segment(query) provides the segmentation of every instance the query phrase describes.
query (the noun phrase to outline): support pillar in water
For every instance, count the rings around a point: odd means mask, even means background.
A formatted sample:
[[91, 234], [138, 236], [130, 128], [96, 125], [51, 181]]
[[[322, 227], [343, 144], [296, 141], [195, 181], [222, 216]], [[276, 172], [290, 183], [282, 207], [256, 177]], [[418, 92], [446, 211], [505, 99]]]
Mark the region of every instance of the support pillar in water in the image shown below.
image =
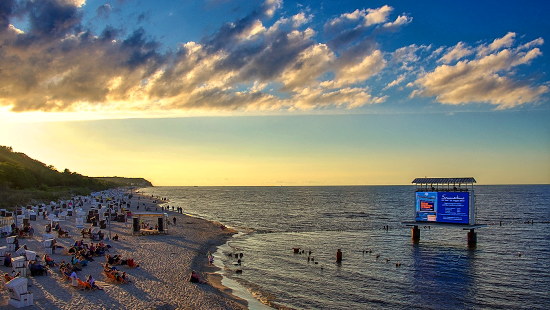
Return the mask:
[[476, 247], [477, 241], [477, 234], [475, 231], [475, 229], [470, 229], [468, 233], [467, 234], [467, 238], [468, 246], [472, 248], [475, 247]]
[[412, 236], [412, 240], [414, 243], [418, 243], [420, 239], [420, 230], [418, 226], [416, 225], [412, 227], [411, 232]]

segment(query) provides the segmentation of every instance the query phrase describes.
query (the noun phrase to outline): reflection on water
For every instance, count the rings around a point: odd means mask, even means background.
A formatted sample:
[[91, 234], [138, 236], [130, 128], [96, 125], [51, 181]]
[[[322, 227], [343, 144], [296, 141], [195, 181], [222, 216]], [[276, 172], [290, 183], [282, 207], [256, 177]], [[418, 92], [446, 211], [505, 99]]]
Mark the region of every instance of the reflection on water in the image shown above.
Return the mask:
[[[319, 187], [164, 187], [146, 189], [147, 193], [170, 198], [171, 204], [183, 207], [185, 212], [221, 222], [249, 233], [233, 238], [220, 256], [227, 269], [227, 274], [276, 304], [301, 309], [409, 309], [413, 308], [444, 309], [484, 308], [505, 309], [515, 308], [550, 309], [550, 275], [550, 186], [477, 186], [476, 193], [479, 223], [489, 224], [487, 228], [479, 229], [477, 249], [469, 250], [466, 244], [466, 230], [449, 228], [422, 227], [420, 244], [414, 246], [410, 239], [410, 229], [399, 224], [413, 217], [414, 199], [414, 188], [407, 186]], [[242, 266], [235, 266], [235, 260], [226, 254], [243, 253]], [[342, 249], [344, 260], [340, 266], [335, 263], [336, 249]], [[294, 246], [304, 250], [305, 254], [294, 254]], [[235, 274], [236, 269], [242, 270], [242, 274]]]
[[412, 244], [413, 271], [409, 280], [412, 284], [412, 290], [413, 304], [427, 308], [438, 309], [443, 305], [447, 308], [459, 309], [462, 308], [469, 308], [473, 306], [472, 300], [475, 300], [475, 291], [473, 282], [476, 278], [474, 264], [475, 266], [475, 250], [457, 248], [441, 246], [435, 246], [420, 244]]

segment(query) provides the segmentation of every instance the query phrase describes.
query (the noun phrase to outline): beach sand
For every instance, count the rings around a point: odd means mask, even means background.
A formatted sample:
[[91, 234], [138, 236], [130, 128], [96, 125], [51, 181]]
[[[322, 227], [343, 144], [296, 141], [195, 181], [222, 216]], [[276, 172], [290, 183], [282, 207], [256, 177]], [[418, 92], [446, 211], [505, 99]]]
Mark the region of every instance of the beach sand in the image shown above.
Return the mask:
[[[30, 286], [28, 290], [34, 294], [34, 306], [25, 308], [52, 309], [247, 309], [247, 302], [232, 295], [231, 290], [221, 285], [221, 276], [213, 273], [216, 267], [208, 266], [207, 255], [208, 251], [214, 252], [217, 246], [226, 242], [235, 232], [227, 228], [223, 229], [218, 224], [197, 218], [168, 211], [170, 221], [175, 216], [178, 220], [176, 225], [168, 225], [168, 234], [162, 235], [132, 236], [130, 223], [111, 222], [111, 235], [119, 234], [119, 241], [109, 240], [105, 242], [112, 246], [108, 254], [121, 254], [123, 259], [134, 258], [140, 267], [117, 266], [120, 271], [126, 271], [131, 281], [127, 284], [117, 284], [110, 282], [102, 273], [105, 257], [98, 257], [76, 274], [83, 280], [90, 273], [104, 290], [82, 291], [70, 286], [70, 282], [63, 279], [57, 267], [51, 268], [52, 272], [45, 276], [28, 277]], [[41, 243], [46, 224], [50, 222], [39, 217], [36, 221], [30, 221], [35, 230], [34, 237], [19, 239], [19, 245], [25, 244], [42, 258], [44, 251]], [[57, 238], [58, 243], [68, 248], [77, 240], [83, 239], [79, 229], [75, 228], [75, 216], [60, 222], [62, 228], [70, 231], [70, 238]], [[199, 271], [208, 283], [198, 284], [189, 282], [191, 270]], [[58, 248], [52, 256], [56, 262], [70, 261], [71, 256], [61, 254], [62, 250]], [[140, 197], [139, 203], [143, 212], [143, 202], [154, 211], [157, 206], [151, 198]], [[0, 308], [15, 308], [8, 305], [8, 292], [3, 290]], [[135, 212], [139, 196], [134, 195], [131, 211]], [[11, 272], [11, 268], [1, 265], [1, 272]], [[6, 245], [6, 240], [2, 239], [0, 245]], [[84, 242], [91, 243], [90, 239], [85, 237]], [[83, 206], [85, 212], [91, 206]], [[106, 234], [109, 229], [102, 229]], [[92, 225], [85, 223], [85, 227]]]

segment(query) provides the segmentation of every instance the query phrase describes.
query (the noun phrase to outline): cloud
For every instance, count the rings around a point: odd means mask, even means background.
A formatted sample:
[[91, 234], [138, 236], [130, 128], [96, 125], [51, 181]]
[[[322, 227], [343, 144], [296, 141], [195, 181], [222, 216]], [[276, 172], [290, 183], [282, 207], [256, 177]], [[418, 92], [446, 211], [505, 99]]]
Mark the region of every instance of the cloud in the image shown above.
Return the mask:
[[[339, 46], [338, 53], [327, 44], [318, 42], [315, 37], [317, 32], [309, 26], [313, 16], [303, 11], [291, 16], [275, 17], [283, 1], [267, 0], [256, 10], [238, 20], [226, 24], [199, 42], [185, 42], [175, 51], [161, 52], [163, 46], [140, 27], [122, 38], [122, 30], [107, 26], [96, 35], [83, 25], [81, 8], [86, 1], [46, 0], [42, 1], [20, 0], [17, 16], [13, 9], [16, 3], [9, 0], [2, 2], [0, 38], [1, 49], [0, 105], [9, 107], [13, 111], [69, 111], [92, 110], [110, 111], [169, 110], [243, 110], [292, 110], [336, 108], [352, 108], [384, 102], [387, 97], [374, 95], [365, 82], [382, 71], [386, 64], [383, 53], [372, 38], [363, 38], [348, 47]], [[363, 27], [387, 23], [392, 7], [385, 6], [378, 8], [359, 11], [358, 23]], [[28, 18], [29, 26], [24, 33], [9, 22], [14, 18]], [[97, 15], [107, 17], [111, 12], [110, 5], [104, 4], [95, 11]], [[402, 20], [398, 17], [394, 23], [400, 24]]]
[[33, 40], [60, 38], [75, 31], [80, 31], [81, 13], [78, 9], [78, 5], [84, 1], [67, 1], [43, 0], [41, 1], [23, 1], [20, 10], [19, 14], [25, 14], [29, 21], [30, 29], [28, 36]]
[[272, 17], [277, 10], [282, 7], [282, 0], [266, 0], [263, 5], [263, 13], [268, 17]]
[[327, 22], [325, 26], [331, 28], [335, 28], [347, 23], [353, 22], [357, 22], [361, 25], [367, 27], [378, 24], [385, 23], [388, 19], [389, 14], [393, 11], [393, 8], [387, 5], [374, 9], [366, 9], [360, 10], [358, 9], [354, 11], [349, 13], [345, 13]]
[[58, 0], [58, 1], [60, 4], [69, 5], [76, 7], [81, 7], [85, 5], [86, 4], [86, 0]]
[[[478, 102], [496, 105], [500, 109], [505, 109], [539, 100], [540, 96], [549, 92], [548, 86], [529, 85], [528, 81], [515, 79], [514, 75], [518, 66], [527, 65], [542, 54], [539, 48], [533, 46], [542, 44], [542, 40], [536, 40], [516, 48], [512, 47], [515, 34], [509, 33], [502, 38], [494, 40], [491, 44], [486, 45], [482, 44], [477, 47], [478, 53], [474, 59], [458, 61], [454, 64], [446, 64], [438, 66], [432, 71], [424, 74], [413, 83], [420, 88], [413, 91], [412, 96], [434, 96], [439, 103], [455, 105]], [[447, 63], [472, 53], [464, 53], [460, 43], [440, 59]]]
[[393, 8], [387, 5], [385, 5], [381, 7], [376, 9], [367, 9], [367, 13], [364, 17], [364, 22], [365, 26], [370, 26], [376, 24], [380, 24], [386, 22], [390, 13], [392, 12]]
[[[410, 72], [416, 70], [422, 70], [420, 63], [421, 59], [425, 59], [431, 57], [422, 55], [427, 52], [431, 49], [431, 46], [423, 45], [419, 45], [413, 44], [408, 46], [402, 47], [397, 49], [392, 53], [390, 62], [392, 66], [397, 68], [397, 70]], [[438, 53], [437, 49], [434, 53]]]
[[345, 63], [336, 70], [335, 74], [334, 85], [343, 86], [362, 82], [378, 73], [385, 67], [386, 63], [380, 50], [375, 50], [373, 53], [354, 63]]
[[[196, 42], [183, 42], [174, 49], [166, 48], [141, 27], [128, 32], [108, 26], [96, 33], [86, 27], [82, 18], [84, 1], [40, 0], [6, 0], [0, 3], [0, 107], [18, 111], [172, 111], [251, 111], [300, 110], [338, 108], [351, 109], [370, 104], [380, 104], [387, 100], [384, 91], [413, 79], [414, 96], [433, 96], [442, 103], [455, 104], [471, 102], [488, 102], [503, 107], [534, 101], [547, 90], [546, 86], [535, 86], [519, 82], [514, 77], [515, 71], [540, 57], [541, 38], [515, 47], [515, 34], [511, 33], [490, 43], [470, 47], [461, 42], [453, 47], [438, 48], [434, 53], [431, 46], [408, 45], [392, 52], [384, 51], [377, 38], [410, 22], [412, 18], [402, 14], [393, 18], [391, 6], [359, 10], [343, 14], [324, 24], [323, 29], [314, 29], [313, 16], [306, 11], [286, 16], [280, 0], [268, 0], [244, 17], [222, 26], [216, 31]], [[15, 19], [28, 21], [22, 30], [13, 25]], [[105, 5], [95, 13], [113, 14]], [[424, 70], [427, 60], [434, 64], [431, 70]]]
[[458, 60], [470, 55], [474, 52], [472, 50], [465, 46], [466, 45], [462, 42], [458, 42], [454, 47], [448, 49], [445, 55], [444, 55], [437, 61], [445, 63], [450, 63], [456, 60]]
[[479, 56], [483, 56], [488, 54], [489, 53], [500, 50], [501, 48], [510, 47], [514, 42], [514, 41], [516, 34], [512, 32], [508, 32], [504, 37], [495, 39], [493, 42], [487, 45], [481, 45], [477, 48]]
[[109, 4], [107, 3], [100, 6], [96, 9], [97, 16], [103, 18], [108, 18], [112, 10], [112, 6]]
[[311, 46], [304, 50], [295, 58], [294, 62], [283, 71], [279, 80], [283, 84], [285, 89], [291, 90], [295, 91], [304, 86], [310, 86], [317, 83], [319, 77], [329, 70], [336, 57], [326, 44], [317, 44]]
[[395, 21], [386, 23], [385, 22], [384, 27], [389, 28], [396, 28], [398, 27], [409, 23], [412, 22], [412, 17], [410, 17], [405, 15], [401, 15], [397, 17]]
[[396, 86], [400, 84], [405, 80], [406, 76], [405, 74], [401, 74], [394, 80], [387, 84], [384, 88], [384, 89], [388, 89]]

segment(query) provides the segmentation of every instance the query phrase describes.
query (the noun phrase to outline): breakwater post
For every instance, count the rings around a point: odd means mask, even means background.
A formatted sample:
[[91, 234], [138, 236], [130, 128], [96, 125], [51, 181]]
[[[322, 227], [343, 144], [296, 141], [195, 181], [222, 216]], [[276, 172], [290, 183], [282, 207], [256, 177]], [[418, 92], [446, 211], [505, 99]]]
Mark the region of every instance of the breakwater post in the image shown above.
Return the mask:
[[467, 234], [467, 239], [468, 247], [472, 248], [476, 247], [477, 241], [477, 233], [474, 231], [476, 230], [472, 228], [472, 230], [471, 228]]
[[419, 225], [415, 225], [411, 228], [411, 232], [412, 240], [414, 243], [418, 243], [420, 239], [420, 230], [418, 226]]

